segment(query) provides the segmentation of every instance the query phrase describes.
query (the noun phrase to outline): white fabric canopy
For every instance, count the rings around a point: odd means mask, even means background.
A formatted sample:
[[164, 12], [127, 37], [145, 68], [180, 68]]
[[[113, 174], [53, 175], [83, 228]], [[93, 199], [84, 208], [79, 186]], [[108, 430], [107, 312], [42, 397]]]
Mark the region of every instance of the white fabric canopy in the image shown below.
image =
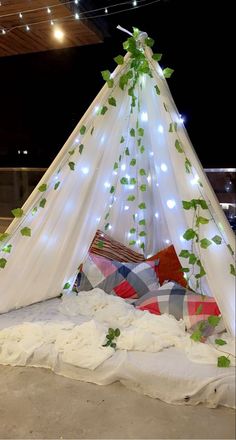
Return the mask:
[[[7, 254], [0, 248], [0, 258], [7, 258], [5, 269], [0, 269], [0, 313], [36, 302], [57, 296], [68, 281], [72, 286], [79, 266], [84, 260], [97, 229], [107, 229], [110, 235], [127, 245], [134, 238], [136, 242], [133, 248], [141, 252], [140, 245], [144, 242], [146, 255], [153, 254], [170, 243], [174, 244], [177, 254], [183, 249], [191, 249], [191, 242], [183, 240], [184, 231], [192, 226], [193, 218], [191, 210], [187, 211], [182, 208], [182, 201], [201, 198], [207, 202], [209, 209], [203, 214], [210, 219], [210, 223], [201, 225], [201, 237], [211, 238], [216, 235], [221, 237], [222, 245], [213, 244], [204, 250], [194, 243], [194, 251], [201, 260], [206, 272], [202, 280], [202, 287], [205, 294], [215, 296], [228, 330], [235, 336], [235, 278], [230, 272], [230, 264], [235, 264], [227, 244], [234, 248], [234, 236], [200, 163], [181, 121], [160, 66], [152, 58], [152, 50], [145, 45], [145, 54], [153, 76], [143, 75], [136, 85], [135, 93], [139, 103], [130, 114], [131, 96], [119, 87], [119, 77], [130, 69], [130, 54], [126, 55], [124, 64], [118, 66], [113, 73], [114, 85], [112, 89], [105, 84], [23, 207], [24, 215], [14, 220], [7, 231], [9, 235], [4, 243], [12, 245], [11, 253]], [[179, 153], [175, 147], [176, 133], [169, 132], [170, 122], [178, 124], [178, 138], [192, 166], [190, 174], [185, 172], [184, 155]], [[142, 153], [138, 142], [137, 118], [140, 127], [145, 131], [140, 143], [146, 148]], [[121, 184], [121, 178], [136, 178], [137, 185]], [[31, 237], [22, 236], [20, 232], [24, 227], [31, 228]], [[116, 106], [108, 105], [109, 96], [115, 97]], [[47, 191], [41, 192], [38, 188], [43, 184], [47, 184]], [[43, 197], [47, 199], [44, 208], [38, 206]], [[104, 106], [108, 108], [104, 115], [97, 111]], [[145, 228], [137, 223], [143, 219], [147, 222]], [[136, 199], [128, 202], [128, 196], [135, 194]], [[140, 209], [139, 205], [144, 202], [147, 209]], [[139, 190], [141, 185], [146, 185], [146, 191]], [[135, 237], [129, 231], [135, 226]], [[135, 137], [130, 134], [131, 128], [135, 130]], [[155, 89], [155, 84], [160, 89], [160, 96]], [[145, 175], [140, 175], [140, 169], [145, 169]], [[74, 169], [70, 168], [69, 161], [74, 163]], [[85, 133], [81, 134], [82, 126], [86, 127]], [[135, 165], [130, 164], [132, 159], [137, 160]], [[146, 235], [138, 236], [143, 229]], [[60, 182], [58, 188], [54, 189], [56, 182]], [[181, 262], [188, 268], [187, 260]], [[34, 216], [31, 211], [37, 206]]]

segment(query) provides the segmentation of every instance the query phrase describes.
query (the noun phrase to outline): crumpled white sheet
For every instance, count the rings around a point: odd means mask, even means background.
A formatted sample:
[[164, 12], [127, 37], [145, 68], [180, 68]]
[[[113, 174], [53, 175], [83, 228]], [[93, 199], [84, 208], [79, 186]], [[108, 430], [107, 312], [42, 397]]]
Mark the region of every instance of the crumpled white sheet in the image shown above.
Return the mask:
[[[56, 363], [58, 356], [66, 363], [75, 366], [94, 370], [115, 353], [112, 347], [102, 347], [106, 340], [106, 335], [109, 327], [120, 329], [121, 333], [116, 341], [118, 350], [138, 351], [155, 353], [169, 347], [175, 347], [181, 349], [191, 361], [201, 363], [217, 365], [217, 359], [222, 354], [211, 344], [197, 343], [191, 340], [189, 334], [185, 333], [184, 321], [177, 321], [173, 316], [165, 314], [159, 316], [153, 315], [146, 311], [137, 310], [132, 306], [119, 297], [108, 295], [100, 289], [95, 289], [89, 292], [82, 292], [77, 296], [72, 295], [63, 297], [59, 307], [59, 312], [71, 318], [67, 321], [49, 321], [27, 322], [6, 328], [0, 331], [0, 363], [14, 365], [26, 365], [39, 347], [46, 346], [51, 353], [50, 364]], [[227, 334], [228, 345], [220, 347], [221, 351], [232, 352], [234, 344]], [[89, 320], [79, 324], [72, 318], [82, 314]], [[230, 356], [231, 365], [235, 364], [234, 356]]]

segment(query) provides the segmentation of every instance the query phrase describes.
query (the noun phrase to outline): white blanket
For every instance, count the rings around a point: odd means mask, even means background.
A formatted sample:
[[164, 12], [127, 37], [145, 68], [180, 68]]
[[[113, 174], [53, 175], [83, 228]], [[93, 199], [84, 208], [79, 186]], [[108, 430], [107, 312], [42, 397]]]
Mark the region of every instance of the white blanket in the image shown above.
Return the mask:
[[87, 321], [79, 324], [70, 320], [57, 322], [49, 322], [41, 320], [37, 322], [27, 322], [3, 329], [0, 333], [0, 363], [14, 365], [26, 365], [36, 350], [44, 345], [51, 350], [50, 367], [54, 365], [59, 355], [65, 363], [76, 366], [93, 370], [114, 354], [115, 350], [110, 347], [102, 347], [106, 341], [106, 335], [109, 327], [120, 329], [121, 333], [115, 342], [119, 350], [150, 352], [155, 353], [172, 346], [182, 350], [191, 361], [201, 363], [216, 365], [218, 357], [228, 352], [231, 365], [235, 365], [234, 341], [229, 336], [223, 335], [228, 344], [220, 347], [220, 351], [213, 345], [214, 339], [208, 344], [204, 344], [192, 341], [189, 334], [186, 334], [183, 321], [178, 321], [172, 316], [166, 314], [159, 316], [153, 315], [148, 312], [137, 310], [122, 299], [114, 296], [108, 295], [100, 289], [95, 289], [89, 292], [82, 292], [77, 296], [64, 296], [59, 307], [59, 311], [70, 318], [80, 315], [84, 315]]

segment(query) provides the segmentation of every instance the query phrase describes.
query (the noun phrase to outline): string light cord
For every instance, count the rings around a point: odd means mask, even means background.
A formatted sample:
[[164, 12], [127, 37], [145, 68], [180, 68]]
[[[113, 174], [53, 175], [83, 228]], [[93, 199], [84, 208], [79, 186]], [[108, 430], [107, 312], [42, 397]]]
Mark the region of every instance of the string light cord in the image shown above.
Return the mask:
[[[20, 13], [23, 15], [43, 10], [52, 9], [66, 5], [73, 4], [77, 6], [79, 5], [77, 4], [76, 4], [74, 0], [68, 0], [70, 1], [66, 1], [46, 6], [42, 6], [37, 8], [33, 8], [16, 12], [0, 15], [0, 19], [3, 18], [7, 17], [16, 16], [20, 14]], [[131, 0], [111, 5], [107, 8], [112, 9], [113, 8], [125, 5], [131, 4]], [[90, 13], [99, 11], [104, 10], [106, 9], [106, 7], [102, 7], [94, 9], [93, 9], [89, 11], [85, 11], [86, 13]], [[133, 6], [134, 8], [138, 6], [139, 3], [143, 3], [147, 0], [137, 0], [137, 6]], [[108, 16], [108, 13], [104, 14]]]
[[[162, 0], [151, 0], [153, 1], [147, 3], [141, 4], [137, 4], [137, 6], [133, 6], [132, 8], [127, 8], [117, 11], [100, 14], [92, 16], [88, 16], [85, 14], [90, 14], [96, 10], [87, 11], [80, 13], [79, 18], [79, 20], [85, 20], [89, 19], [89, 20], [97, 18], [105, 17], [122, 13], [122, 12], [126, 12], [152, 5], [156, 3], [158, 3]], [[26, 26], [31, 27], [40, 24], [45, 23], [49, 23], [52, 21], [55, 23], [61, 23], [67, 21], [71, 21], [75, 19], [75, 14], [71, 14], [67, 16], [62, 17], [64, 18], [48, 19], [39, 21], [26, 24], [27, 23], [20, 25], [14, 26], [8, 29], [3, 29], [5, 34], [9, 33], [15, 29], [25, 28]], [[124, 4], [130, 4], [130, 0], [129, 2], [125, 2]], [[104, 6], [103, 8], [99, 8], [99, 10], [104, 10]], [[18, 14], [13, 14], [16, 15]]]

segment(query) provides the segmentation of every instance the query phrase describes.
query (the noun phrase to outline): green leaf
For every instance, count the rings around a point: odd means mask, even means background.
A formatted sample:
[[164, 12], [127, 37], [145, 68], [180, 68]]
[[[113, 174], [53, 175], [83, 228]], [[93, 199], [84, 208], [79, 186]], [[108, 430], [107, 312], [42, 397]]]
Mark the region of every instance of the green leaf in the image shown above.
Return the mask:
[[119, 337], [120, 336], [120, 332], [119, 328], [116, 328], [115, 331], [115, 337]]
[[142, 137], [143, 135], [144, 137], [144, 129], [140, 127], [139, 129], [138, 127], [138, 135]]
[[113, 186], [111, 186], [110, 193], [114, 193], [115, 191], [115, 187]]
[[[230, 251], [231, 255], [234, 255], [234, 252], [230, 244], [227, 244], [227, 246]], [[0, 239], [0, 241], [1, 241], [1, 240]]]
[[59, 188], [60, 182], [61, 181], [58, 181], [54, 186], [54, 190], [57, 190], [58, 186]]
[[108, 81], [110, 78], [111, 73], [110, 72], [109, 70], [103, 70], [105, 71], [101, 71], [101, 74], [104, 80], [104, 81]]
[[94, 128], [93, 126], [90, 132], [91, 136], [92, 134], [93, 136]]
[[160, 90], [158, 86], [156, 85], [154, 86], [156, 91], [157, 95], [160, 95]]
[[134, 27], [133, 28], [133, 36], [136, 40], [139, 35], [140, 33], [140, 30], [138, 28]]
[[128, 146], [125, 150], [125, 155], [129, 156], [130, 154]]
[[131, 246], [136, 244], [136, 241], [135, 240], [131, 240], [129, 243], [130, 246], [131, 244]]
[[220, 245], [222, 242], [222, 238], [218, 235], [216, 235], [212, 238], [211, 239], [215, 244]]
[[183, 267], [181, 268], [181, 272], [187, 273], [190, 272], [190, 269], [186, 267], [187, 268]]
[[5, 240], [5, 239], [9, 237], [10, 234], [6, 233], [0, 233], [0, 242]]
[[3, 269], [5, 268], [7, 261], [5, 258], [0, 258], [0, 268]]
[[79, 146], [79, 153], [82, 154], [84, 147], [83, 143], [82, 145], [81, 143]]
[[15, 218], [19, 218], [23, 216], [24, 213], [22, 209], [21, 208], [18, 208], [14, 209], [11, 211], [13, 215]]
[[43, 184], [39, 186], [38, 189], [40, 192], [45, 192], [47, 189], [47, 184]]
[[124, 88], [127, 84], [129, 79], [127, 75], [128, 74], [124, 74], [120, 76], [119, 82], [119, 86], [123, 91], [124, 89]]
[[75, 153], [75, 149], [68, 151], [69, 156], [70, 155], [73, 155]]
[[140, 169], [139, 172], [140, 175], [142, 176], [146, 175], [146, 171], [144, 169]]
[[101, 240], [100, 239], [97, 243], [97, 247], [101, 249], [104, 247], [104, 242]]
[[203, 305], [201, 303], [197, 308], [197, 309], [195, 314], [197, 315], [201, 314], [201, 313], [203, 309]]
[[221, 339], [215, 339], [215, 344], [221, 346], [228, 344], [227, 343], [225, 340]]
[[212, 315], [210, 316], [209, 316], [207, 320], [208, 320], [208, 322], [212, 327], [216, 327], [219, 323], [221, 319], [221, 317], [213, 315]]
[[129, 234], [132, 234], [136, 232], [136, 229], [135, 228], [131, 228], [129, 232], [131, 233]]
[[29, 227], [25, 227], [20, 231], [22, 235], [22, 236], [26, 236], [31, 237], [31, 229]]
[[105, 230], [107, 230], [109, 228], [110, 224], [111, 223], [107, 223], [105, 226]]
[[135, 185], [137, 181], [136, 182], [136, 178], [130, 178], [130, 185]]
[[163, 102], [163, 105], [166, 112], [168, 112], [168, 110], [167, 106], [165, 102]]
[[39, 206], [42, 208], [44, 208], [46, 204], [47, 201], [46, 198], [44, 198], [40, 201]]
[[149, 47], [153, 47], [153, 46], [155, 42], [152, 38], [148, 37], [145, 39], [145, 44]]
[[179, 153], [183, 153], [184, 151], [179, 140], [177, 138], [175, 142], [175, 147]]
[[143, 202], [138, 205], [139, 209], [146, 209], [146, 205], [145, 202]]
[[145, 150], [144, 146], [141, 146], [140, 148], [140, 152], [143, 154]]
[[135, 196], [134, 195], [130, 195], [127, 197], [127, 201], [134, 201], [135, 200]]
[[185, 169], [188, 174], [190, 174], [192, 165], [188, 158], [186, 158], [185, 161]]
[[120, 143], [124, 143], [125, 139], [123, 136], [122, 136], [120, 140]]
[[118, 164], [119, 163], [115, 162], [113, 168], [114, 170], [118, 169]]
[[122, 65], [124, 62], [124, 57], [121, 55], [119, 55], [115, 57], [114, 60], [118, 65]]
[[189, 240], [193, 239], [196, 235], [196, 232], [191, 228], [189, 229], [187, 229], [183, 235], [183, 237], [185, 240]]
[[137, 145], [140, 147], [142, 140], [140, 137], [137, 142]]
[[80, 134], [83, 135], [84, 135], [86, 131], [86, 127], [84, 124], [80, 129]]
[[112, 106], [116, 106], [116, 99], [114, 97], [110, 97], [108, 100], [108, 103]]
[[123, 176], [120, 180], [120, 183], [124, 185], [127, 185], [128, 183], [128, 178], [124, 177]]
[[145, 248], [145, 244], [143, 243], [139, 246], [142, 250], [143, 248], [143, 252]]
[[10, 244], [5, 246], [0, 250], [5, 253], [10, 253], [12, 248], [12, 245]]
[[197, 260], [197, 265], [199, 266], [200, 270], [200, 272], [196, 275], [195, 276], [195, 277], [197, 280], [201, 278], [205, 275], [206, 275], [206, 273], [204, 267], [203, 268], [202, 264], [200, 260]]
[[182, 201], [182, 205], [185, 210], [188, 210], [192, 208], [193, 206], [193, 205], [192, 201]]
[[187, 250], [181, 250], [180, 254], [178, 255], [183, 258], [188, 258], [190, 254], [191, 253]]
[[32, 215], [35, 215], [37, 211], [38, 208], [36, 207], [34, 207], [31, 212]]
[[111, 347], [115, 349], [116, 347], [116, 343], [112, 342], [110, 345]]
[[194, 264], [196, 263], [197, 259], [196, 255], [194, 253], [190, 253], [189, 258], [189, 264], [193, 265]]
[[147, 189], [147, 185], [145, 184], [141, 184], [143, 185], [139, 185], [141, 186], [139, 187], [142, 192], [145, 192]]
[[176, 133], [177, 131], [177, 126], [178, 128], [177, 123], [176, 121], [174, 124], [174, 129]]
[[219, 358], [218, 356], [217, 365], [218, 367], [223, 368], [221, 367], [225, 368], [228, 368], [230, 365], [230, 359], [229, 359], [225, 356], [220, 356]]
[[154, 60], [158, 62], [161, 60], [162, 56], [162, 54], [160, 53], [153, 53], [152, 58]]
[[200, 224], [207, 224], [209, 223], [209, 219], [199, 216], [198, 216], [196, 220], [196, 224], [197, 228]]
[[173, 69], [167, 67], [167, 69], [166, 67], [163, 71], [163, 74], [165, 78], [170, 78], [172, 75], [174, 71]]
[[104, 105], [101, 109], [100, 114], [103, 115], [107, 112], [108, 108], [105, 106]]
[[203, 249], [207, 249], [212, 243], [211, 241], [206, 238], [200, 240], [200, 245]]
[[69, 162], [68, 165], [70, 169], [70, 170], [74, 171], [75, 169], [75, 163], [73, 162]]
[[143, 219], [138, 222], [140, 226], [141, 225], [146, 225], [146, 221], [147, 220]]
[[114, 80], [111, 78], [107, 80], [107, 82], [108, 88], [112, 88], [114, 84]]
[[133, 75], [133, 74], [132, 70], [129, 70], [126, 74], [128, 79], [132, 79]]
[[173, 132], [173, 123], [170, 123], [169, 128], [169, 132]]
[[130, 162], [130, 166], [135, 166], [136, 164], [136, 159], [133, 158]]
[[110, 214], [109, 211], [105, 216], [105, 220], [107, 220]]
[[196, 342], [200, 342], [202, 337], [202, 331], [199, 329], [198, 329], [194, 331], [190, 337], [190, 338]]
[[130, 131], [130, 136], [135, 137], [135, 130], [133, 127]]
[[202, 209], [208, 209], [208, 206], [205, 200], [198, 199], [197, 201], [199, 205], [200, 205]]
[[70, 288], [71, 284], [68, 282], [67, 281], [63, 287], [63, 290], [66, 290]]
[[231, 274], [235, 276], [236, 276], [236, 271], [234, 266], [232, 265], [234, 264], [230, 264], [230, 274]]
[[139, 234], [140, 237], [146, 236], [147, 235], [145, 231], [141, 231]]

